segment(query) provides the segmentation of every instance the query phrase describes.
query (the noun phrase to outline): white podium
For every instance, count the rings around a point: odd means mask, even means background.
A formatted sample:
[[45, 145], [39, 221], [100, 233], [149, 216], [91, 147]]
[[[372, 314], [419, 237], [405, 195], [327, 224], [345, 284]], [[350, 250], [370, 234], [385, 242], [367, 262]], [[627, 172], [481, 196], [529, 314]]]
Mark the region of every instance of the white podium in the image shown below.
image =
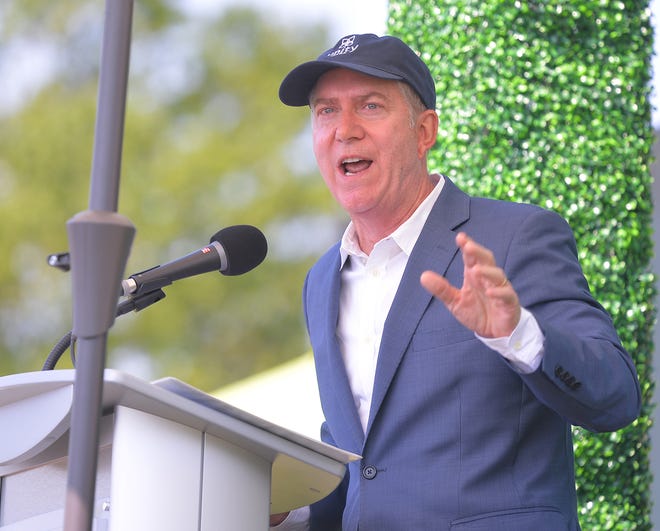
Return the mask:
[[[236, 408], [173, 378], [151, 383], [107, 368], [104, 374], [103, 402], [93, 524], [94, 531], [262, 531], [268, 528], [268, 516], [315, 502], [332, 492], [343, 477], [347, 463], [360, 457], [280, 427]], [[0, 531], [62, 531], [67, 478], [68, 433], [73, 393], [74, 370], [58, 370], [16, 374], [0, 378]]]

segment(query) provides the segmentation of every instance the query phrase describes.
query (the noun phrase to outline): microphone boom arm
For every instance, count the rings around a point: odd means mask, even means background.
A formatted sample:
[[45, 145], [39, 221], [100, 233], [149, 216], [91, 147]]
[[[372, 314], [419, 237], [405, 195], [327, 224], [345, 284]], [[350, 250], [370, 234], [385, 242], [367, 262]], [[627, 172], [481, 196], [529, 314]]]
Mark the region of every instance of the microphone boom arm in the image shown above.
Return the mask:
[[[161, 300], [167, 296], [161, 288], [155, 290], [130, 297], [123, 301], [117, 306], [116, 318], [132, 311], [137, 312]], [[68, 331], [58, 342], [52, 349], [42, 367], [42, 371], [49, 370], [53, 370], [64, 352], [70, 347], [73, 340], [74, 340], [72, 331]]]

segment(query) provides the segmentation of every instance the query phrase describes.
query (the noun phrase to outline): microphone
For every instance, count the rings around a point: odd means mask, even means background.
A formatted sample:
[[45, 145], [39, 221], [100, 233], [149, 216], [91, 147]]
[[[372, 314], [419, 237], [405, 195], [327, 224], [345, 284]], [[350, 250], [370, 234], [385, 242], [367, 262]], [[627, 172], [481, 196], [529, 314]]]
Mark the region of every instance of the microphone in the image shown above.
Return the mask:
[[236, 225], [222, 229], [211, 237], [209, 245], [177, 259], [132, 275], [121, 283], [123, 296], [136, 295], [152, 292], [170, 284], [176, 280], [216, 270], [227, 276], [234, 276], [244, 274], [259, 265], [265, 258], [267, 251], [267, 240], [261, 231], [255, 227], [248, 225]]

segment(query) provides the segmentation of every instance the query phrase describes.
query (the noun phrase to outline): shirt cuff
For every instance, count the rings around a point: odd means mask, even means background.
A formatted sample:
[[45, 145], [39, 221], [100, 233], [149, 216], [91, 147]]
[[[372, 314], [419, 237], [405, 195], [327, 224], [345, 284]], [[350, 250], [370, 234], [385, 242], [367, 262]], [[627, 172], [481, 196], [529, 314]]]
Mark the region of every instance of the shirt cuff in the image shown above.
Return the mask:
[[283, 522], [275, 526], [270, 527], [269, 530], [286, 531], [305, 531], [309, 530], [310, 509], [308, 505], [291, 511], [289, 513]]
[[490, 348], [496, 351], [512, 364], [517, 371], [524, 374], [528, 374], [537, 370], [543, 360], [544, 348], [544, 336], [534, 316], [526, 308], [521, 308], [521, 317], [518, 324], [510, 336], [498, 338], [487, 338], [474, 334], [477, 338]]

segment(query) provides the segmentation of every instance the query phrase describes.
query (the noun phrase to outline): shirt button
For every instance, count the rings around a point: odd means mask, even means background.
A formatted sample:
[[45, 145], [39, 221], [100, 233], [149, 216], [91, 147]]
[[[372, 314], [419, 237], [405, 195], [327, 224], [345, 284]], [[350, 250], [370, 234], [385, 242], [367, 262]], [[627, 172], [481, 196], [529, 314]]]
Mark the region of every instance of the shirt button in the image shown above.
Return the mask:
[[377, 470], [375, 466], [371, 465], [367, 465], [369, 466], [365, 466], [362, 470], [362, 475], [364, 479], [371, 480], [375, 478], [377, 474]]

